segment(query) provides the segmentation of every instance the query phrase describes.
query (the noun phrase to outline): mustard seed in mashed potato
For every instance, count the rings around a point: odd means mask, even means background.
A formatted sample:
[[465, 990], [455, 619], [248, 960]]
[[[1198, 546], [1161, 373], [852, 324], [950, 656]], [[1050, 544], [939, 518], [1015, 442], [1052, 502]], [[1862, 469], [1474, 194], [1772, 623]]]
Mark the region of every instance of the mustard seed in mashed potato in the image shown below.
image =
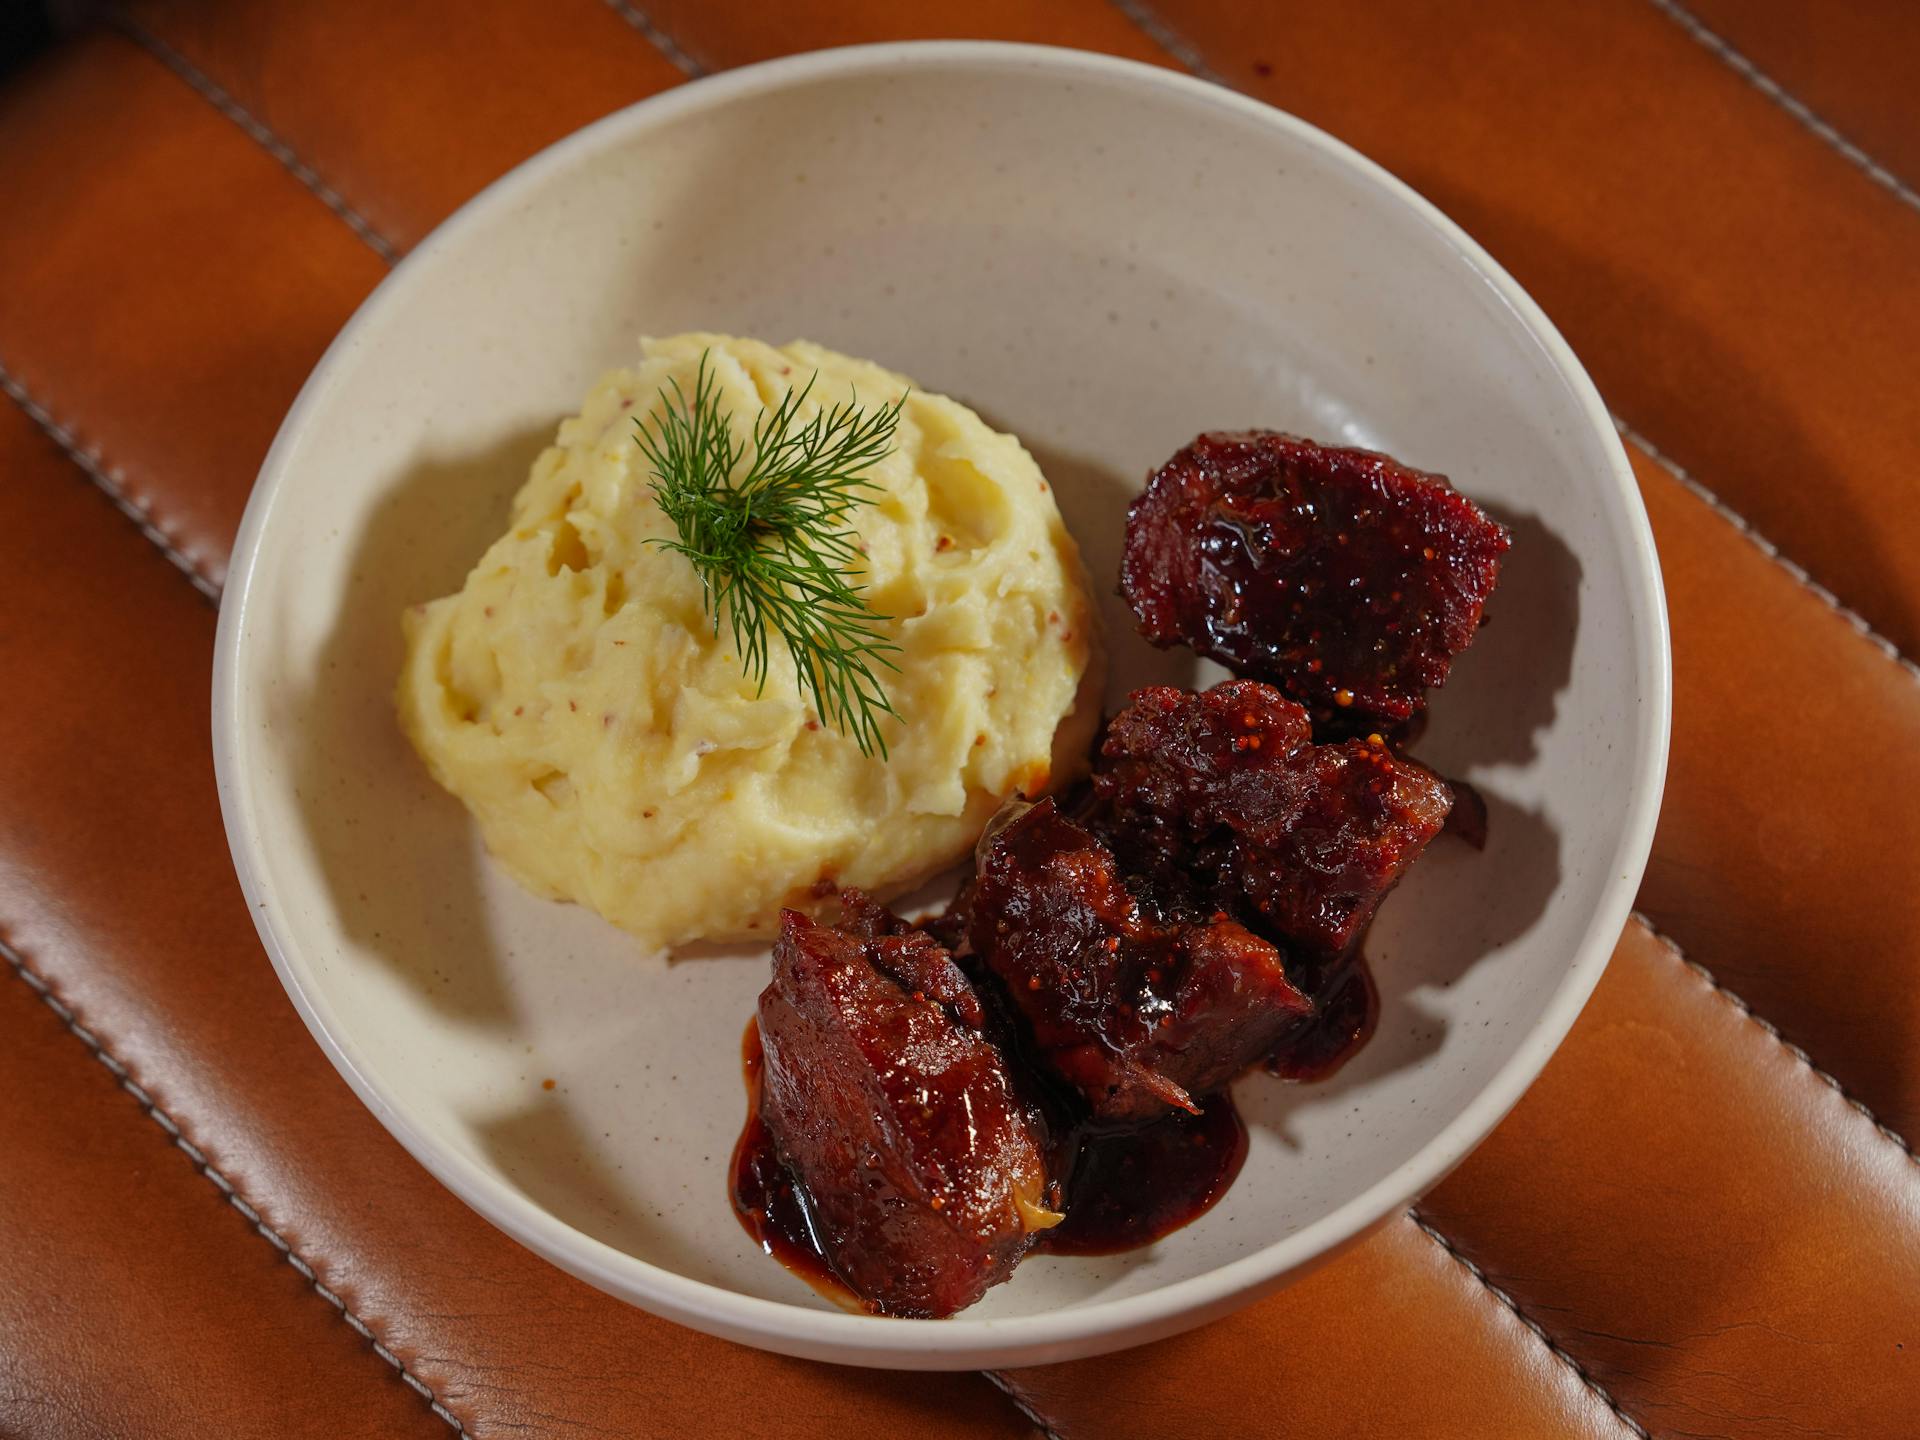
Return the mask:
[[[813, 909], [840, 884], [888, 896], [957, 862], [1005, 799], [1057, 787], [1082, 770], [1100, 702], [1096, 622], [1080, 560], [1038, 466], [1015, 438], [994, 431], [969, 409], [872, 364], [817, 347], [694, 334], [643, 341], [640, 364], [605, 376], [539, 459], [513, 505], [510, 528], [481, 558], [458, 593], [412, 609], [404, 619], [408, 653], [396, 696], [402, 726], [439, 783], [468, 805], [496, 859], [537, 894], [585, 903], [650, 946], [772, 935], [781, 906]], [[890, 455], [866, 474], [876, 488], [848, 515], [865, 557], [859, 583], [900, 668], [876, 671], [898, 715], [881, 718], [888, 756], [867, 755], [801, 699], [791, 658], [776, 637], [764, 691], [757, 693], [723, 621], [717, 634], [689, 560], [650, 541], [675, 535], [654, 499], [634, 428], [674, 380], [691, 396], [703, 354], [735, 433], [746, 440], [758, 416], [818, 374], [798, 419], [851, 397], [870, 407], [906, 398]]]

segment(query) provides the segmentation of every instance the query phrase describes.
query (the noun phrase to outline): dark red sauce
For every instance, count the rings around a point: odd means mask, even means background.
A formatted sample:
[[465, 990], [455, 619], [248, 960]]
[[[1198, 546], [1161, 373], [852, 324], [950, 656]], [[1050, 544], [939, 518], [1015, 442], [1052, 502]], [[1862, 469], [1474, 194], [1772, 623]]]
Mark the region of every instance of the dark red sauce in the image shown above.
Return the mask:
[[1365, 957], [1357, 955], [1319, 991], [1316, 997], [1316, 1013], [1269, 1058], [1266, 1067], [1270, 1073], [1290, 1081], [1311, 1082], [1323, 1080], [1334, 1074], [1364, 1045], [1376, 1026], [1378, 1015], [1378, 995]]
[[[1067, 1220], [1042, 1236], [1036, 1249], [1056, 1254], [1103, 1255], [1148, 1245], [1200, 1217], [1225, 1195], [1247, 1156], [1248, 1135], [1229, 1094], [1210, 1096], [1200, 1117], [1179, 1112], [1143, 1126], [1124, 1128], [1085, 1127], [1070, 1133], [1062, 1148], [1073, 1157], [1064, 1165]], [[730, 1165], [730, 1198], [737, 1218], [759, 1248], [835, 1303], [855, 1310], [868, 1308], [835, 1274], [816, 1237], [806, 1200], [786, 1173], [760, 1115], [763, 1056], [757, 1021], [749, 1021], [743, 1038], [742, 1055], [749, 1110]]]
[[758, 1246], [826, 1298], [848, 1309], [863, 1310], [868, 1307], [834, 1273], [817, 1241], [807, 1203], [778, 1159], [769, 1133], [761, 1119], [760, 1104], [764, 1057], [757, 1019], [749, 1019], [742, 1040], [743, 1069], [748, 1095], [747, 1120], [733, 1152], [729, 1173], [731, 1202], [737, 1218]]
[[[1248, 1153], [1248, 1134], [1229, 1093], [1208, 1097], [1199, 1116], [1176, 1112], [1140, 1126], [1069, 1126], [1056, 1152], [1058, 1173], [1065, 1175], [1065, 1221], [1040, 1237], [1036, 1250], [1059, 1255], [1103, 1256], [1149, 1245], [1197, 1219], [1220, 1201], [1237, 1177]], [[806, 1199], [787, 1174], [760, 1115], [763, 1056], [757, 1020], [750, 1020], [742, 1039], [742, 1060], [748, 1100], [746, 1121], [734, 1150], [729, 1174], [731, 1202], [737, 1218], [759, 1248], [834, 1303], [856, 1311], [869, 1308], [836, 1275], [816, 1238]], [[1377, 1021], [1378, 996], [1364, 958], [1357, 956], [1321, 987], [1316, 1015], [1271, 1057], [1265, 1068], [1288, 1081], [1310, 1082], [1328, 1078], [1365, 1044]]]
[[1224, 1093], [1208, 1098], [1199, 1117], [1178, 1111], [1146, 1125], [1122, 1130], [1086, 1130], [1076, 1137], [1065, 1189], [1065, 1221], [1042, 1236], [1036, 1249], [1058, 1254], [1099, 1256], [1145, 1246], [1192, 1222], [1218, 1202], [1237, 1176], [1247, 1154], [1248, 1135], [1230, 1096]]

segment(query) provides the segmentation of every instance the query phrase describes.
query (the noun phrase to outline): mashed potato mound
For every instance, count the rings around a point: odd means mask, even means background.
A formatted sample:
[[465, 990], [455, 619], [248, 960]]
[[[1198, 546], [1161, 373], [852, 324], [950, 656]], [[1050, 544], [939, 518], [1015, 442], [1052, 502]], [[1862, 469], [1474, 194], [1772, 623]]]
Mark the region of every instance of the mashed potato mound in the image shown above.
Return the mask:
[[1079, 557], [1038, 467], [1021, 445], [954, 401], [913, 388], [900, 416], [893, 453], [871, 472], [875, 500], [850, 514], [866, 553], [865, 598], [900, 651], [898, 673], [878, 672], [900, 718], [883, 723], [891, 758], [868, 757], [799, 698], [792, 659], [776, 641], [764, 692], [757, 695], [723, 623], [717, 636], [689, 561], [646, 540], [674, 533], [654, 501], [633, 425], [672, 380], [691, 396], [703, 351], [735, 428], [746, 439], [757, 415], [819, 372], [801, 418], [854, 394], [864, 407], [891, 403], [910, 385], [902, 376], [819, 347], [696, 334], [644, 341], [641, 364], [605, 376], [539, 459], [513, 505], [510, 530], [482, 556], [460, 591], [406, 614], [407, 657], [397, 692], [401, 724], [437, 780], [471, 809], [495, 858], [537, 894], [582, 902], [652, 946], [771, 934], [781, 906], [816, 907], [841, 883], [888, 895], [958, 861], [1005, 798], [1061, 785], [1082, 770], [1100, 702], [1096, 623]]

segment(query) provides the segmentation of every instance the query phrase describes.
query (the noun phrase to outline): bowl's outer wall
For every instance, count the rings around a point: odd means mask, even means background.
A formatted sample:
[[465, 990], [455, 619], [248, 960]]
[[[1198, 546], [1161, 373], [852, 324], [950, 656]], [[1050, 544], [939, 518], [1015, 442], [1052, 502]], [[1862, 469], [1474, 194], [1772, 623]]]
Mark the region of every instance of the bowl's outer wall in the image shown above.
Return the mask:
[[[1623, 453], [1585, 376], [1532, 304], [1463, 236], [1380, 172], [1303, 124], [1195, 81], [1087, 55], [980, 43], [832, 51], [732, 73], [624, 111], [527, 163], [448, 222], [371, 298], [313, 375], [269, 457], [239, 540], [216, 659], [215, 744], [230, 839], [265, 941], [302, 1013], [357, 1091], [422, 1162], [496, 1224], [590, 1282], [692, 1325], [789, 1352], [854, 1363], [955, 1366], [1067, 1358], [1194, 1324], [1316, 1261], [1439, 1178], [1499, 1119], [1558, 1042], [1599, 975], [1643, 866], [1665, 762], [1668, 656], [1656, 560]], [[1147, 470], [1200, 429], [1263, 425], [1384, 449], [1454, 479], [1513, 526], [1516, 542], [1487, 628], [1436, 705], [1422, 756], [1483, 788], [1494, 814], [1488, 851], [1438, 846], [1385, 909], [1369, 943], [1383, 997], [1377, 1037], [1333, 1083], [1292, 1088], [1255, 1076], [1239, 1089], [1255, 1138], [1244, 1176], [1215, 1213], [1148, 1251], [1106, 1260], [1037, 1260], [961, 1320], [919, 1327], [833, 1312], [751, 1247], [726, 1207], [723, 1170], [743, 1110], [736, 1042], [765, 974], [764, 954], [741, 952], [664, 965], [588, 914], [531, 899], [486, 862], [459, 807], [430, 783], [391, 720], [400, 609], [456, 587], [555, 424], [599, 373], [633, 357], [635, 336], [700, 328], [820, 342], [898, 368], [1021, 436], [1044, 465], [1102, 592], [1112, 582], [1125, 502]], [[1110, 599], [1111, 701], [1133, 685], [1201, 673], [1136, 641]]]

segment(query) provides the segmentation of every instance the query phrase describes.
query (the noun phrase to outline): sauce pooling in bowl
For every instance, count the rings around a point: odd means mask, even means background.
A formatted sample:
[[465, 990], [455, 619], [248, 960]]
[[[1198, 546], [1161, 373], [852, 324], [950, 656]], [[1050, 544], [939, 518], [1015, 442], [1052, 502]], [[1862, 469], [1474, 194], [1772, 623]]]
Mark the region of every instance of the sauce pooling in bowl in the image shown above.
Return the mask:
[[[1105, 1256], [1153, 1244], [1202, 1217], [1222, 1199], [1236, 1179], [1248, 1153], [1248, 1131], [1229, 1092], [1206, 1097], [1198, 1117], [1178, 1111], [1141, 1125], [1068, 1124], [1057, 1146], [1055, 1164], [1063, 1181], [1065, 1221], [1042, 1235], [1035, 1250], [1060, 1255]], [[871, 1310], [835, 1273], [821, 1243], [807, 1199], [783, 1165], [759, 1110], [765, 1060], [757, 1020], [748, 1021], [741, 1046], [748, 1115], [734, 1148], [729, 1171], [729, 1194], [734, 1213], [755, 1244], [824, 1297], [851, 1311]], [[1268, 1071], [1291, 1081], [1312, 1082], [1329, 1077], [1363, 1046], [1377, 1019], [1378, 996], [1365, 959], [1357, 956], [1332, 981], [1316, 1015], [1267, 1061]]]
[[[1062, 1145], [1067, 1219], [1041, 1236], [1037, 1250], [1064, 1255], [1105, 1255], [1147, 1246], [1201, 1217], [1225, 1195], [1246, 1159], [1248, 1135], [1230, 1094], [1211, 1096], [1198, 1117], [1180, 1111], [1142, 1125], [1124, 1127], [1083, 1125], [1068, 1132]], [[785, 1169], [759, 1111], [765, 1061], [757, 1021], [749, 1021], [742, 1040], [742, 1061], [748, 1099], [747, 1119], [732, 1154], [729, 1190], [734, 1213], [757, 1246], [829, 1300], [852, 1311], [872, 1310], [835, 1273], [822, 1245], [808, 1201]]]

